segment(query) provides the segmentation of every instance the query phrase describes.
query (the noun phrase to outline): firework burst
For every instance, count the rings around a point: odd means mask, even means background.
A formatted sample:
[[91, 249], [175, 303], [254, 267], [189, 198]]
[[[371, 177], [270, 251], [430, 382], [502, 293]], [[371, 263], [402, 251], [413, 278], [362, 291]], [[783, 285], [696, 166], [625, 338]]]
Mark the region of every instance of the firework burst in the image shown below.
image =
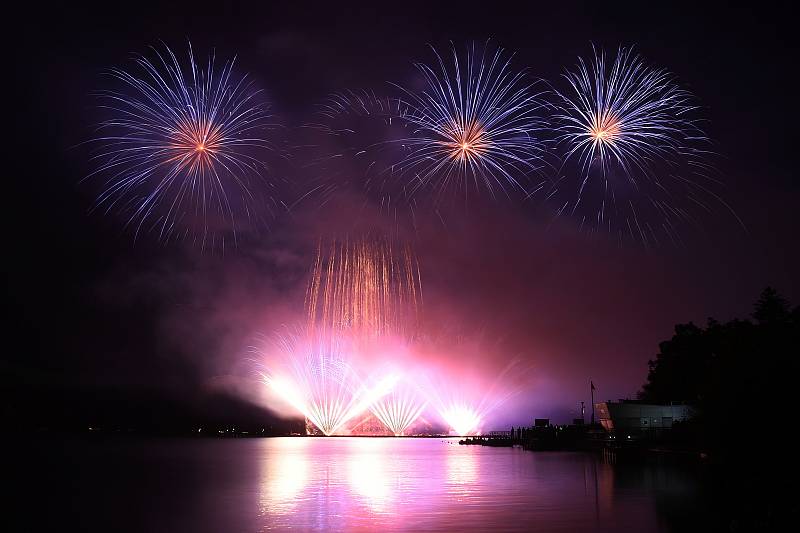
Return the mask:
[[110, 73], [123, 87], [98, 93], [111, 117], [100, 123], [100, 136], [94, 140], [100, 147], [95, 159], [100, 163], [94, 174], [104, 176], [104, 184], [96, 205], [106, 211], [118, 211], [138, 233], [143, 229], [155, 231], [162, 240], [180, 236], [193, 237], [204, 245], [222, 230], [234, 234], [244, 219], [249, 220], [259, 216], [255, 186], [263, 166], [252, 152], [270, 145], [264, 136], [269, 126], [267, 107], [257, 101], [259, 93], [245, 77], [237, 78], [233, 72], [234, 59], [217, 68], [212, 54], [204, 68], [197, 63], [190, 44], [187, 70], [167, 46], [163, 51], [153, 49], [155, 61], [139, 55], [135, 60], [137, 70], [113, 69]]
[[541, 166], [544, 146], [541, 137], [545, 126], [540, 113], [543, 107], [540, 96], [523, 72], [511, 69], [511, 56], [506, 56], [501, 48], [489, 54], [488, 45], [478, 52], [473, 44], [460, 62], [456, 49], [452, 48], [452, 65], [448, 63], [435, 49], [436, 65], [416, 64], [426, 83], [426, 89], [420, 93], [405, 90], [407, 110], [405, 118], [409, 123], [410, 135], [402, 141], [409, 153], [396, 165], [396, 171], [406, 177], [412, 192], [428, 188], [441, 192], [452, 187], [466, 191], [471, 189], [488, 191], [493, 197], [499, 191], [526, 191], [527, 176]]
[[569, 178], [556, 181], [551, 197], [562, 191], [568, 196], [560, 201], [557, 214], [565, 212], [582, 216], [582, 224], [627, 234], [645, 243], [658, 242], [658, 233], [664, 233], [674, 240], [678, 238], [677, 227], [680, 221], [696, 222], [691, 207], [710, 211], [709, 198], [724, 203], [712, 189], [718, 182], [709, 175], [712, 169], [707, 162], [709, 141], [693, 117], [697, 109], [693, 95], [680, 86], [668, 71], [651, 67], [630, 49], [620, 48], [613, 61], [608, 61], [604, 52], [596, 50], [589, 62], [581, 58], [575, 69], [564, 74], [568, 91], [555, 91], [557, 112], [555, 118], [558, 144], [565, 148], [565, 164], [575, 160], [578, 164], [574, 189]]
[[679, 87], [667, 70], [648, 67], [641, 57], [624, 48], [620, 48], [610, 67], [603, 51], [596, 52], [590, 65], [580, 57], [576, 71], [568, 71], [564, 76], [571, 89], [568, 94], [558, 93], [563, 104], [557, 118], [560, 122], [559, 139], [568, 145], [567, 157], [578, 157], [585, 173], [596, 164], [602, 173], [607, 173], [612, 165], [617, 165], [628, 175], [652, 175], [652, 163], [659, 160], [672, 164], [675, 159], [690, 150], [689, 141], [703, 135], [689, 115], [696, 109], [691, 93]]

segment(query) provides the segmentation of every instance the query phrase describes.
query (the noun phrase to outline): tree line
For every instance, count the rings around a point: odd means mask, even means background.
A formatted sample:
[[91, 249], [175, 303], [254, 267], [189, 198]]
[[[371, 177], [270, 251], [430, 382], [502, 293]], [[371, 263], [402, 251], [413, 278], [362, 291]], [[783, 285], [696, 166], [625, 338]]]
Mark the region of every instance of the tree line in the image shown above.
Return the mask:
[[794, 306], [773, 288], [767, 286], [755, 303], [751, 318], [720, 322], [710, 317], [704, 327], [690, 323], [676, 325], [672, 338], [660, 343], [657, 357], [649, 362], [648, 378], [639, 395], [642, 400], [655, 403], [683, 402], [693, 405], [697, 414], [692, 421], [679, 429], [688, 433], [702, 448], [728, 454], [743, 448], [761, 450], [778, 445], [776, 437], [793, 425], [797, 415], [798, 366], [797, 361], [800, 356], [800, 307]]

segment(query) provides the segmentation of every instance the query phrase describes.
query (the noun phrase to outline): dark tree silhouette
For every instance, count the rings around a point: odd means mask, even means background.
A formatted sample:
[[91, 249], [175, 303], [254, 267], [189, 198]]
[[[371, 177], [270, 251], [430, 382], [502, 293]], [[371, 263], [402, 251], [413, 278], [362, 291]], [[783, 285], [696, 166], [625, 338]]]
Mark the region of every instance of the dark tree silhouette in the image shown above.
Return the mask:
[[706, 452], [713, 475], [710, 491], [715, 495], [721, 530], [758, 531], [784, 531], [795, 525], [800, 518], [793, 493], [783, 487], [795, 484], [800, 471], [794, 435], [797, 405], [798, 358], [800, 354], [800, 312], [772, 288], [766, 288], [754, 306], [753, 321], [737, 319], [722, 323], [709, 319], [705, 328], [691, 324], [676, 325], [674, 337], [659, 344], [660, 350], [655, 359], [649, 362], [649, 375], [640, 395], [642, 399], [653, 402], [681, 401], [692, 404], [696, 409], [696, 416], [688, 422], [676, 424], [670, 436], [672, 446]]
[[689, 323], [676, 325], [674, 337], [659, 344], [660, 349], [655, 359], [650, 361], [648, 378], [640, 393], [640, 399], [656, 403], [685, 402], [696, 407], [700, 438], [704, 447], [726, 453], [734, 448], [733, 434], [753, 428], [774, 430], [784, 428], [794, 411], [796, 400], [792, 393], [796, 386], [800, 343], [798, 309], [791, 310], [790, 302], [769, 286], [763, 291], [754, 307], [753, 321], [737, 319], [722, 323], [710, 318], [704, 328]]
[[759, 324], [784, 323], [791, 318], [791, 313], [790, 304], [788, 300], [779, 295], [777, 291], [771, 287], [767, 287], [762, 292], [758, 300], [755, 305], [753, 316]]

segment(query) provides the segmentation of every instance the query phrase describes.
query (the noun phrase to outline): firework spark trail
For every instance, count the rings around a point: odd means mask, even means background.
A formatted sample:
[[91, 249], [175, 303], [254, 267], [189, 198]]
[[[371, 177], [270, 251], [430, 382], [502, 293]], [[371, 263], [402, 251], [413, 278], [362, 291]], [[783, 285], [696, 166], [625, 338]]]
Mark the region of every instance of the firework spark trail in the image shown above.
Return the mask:
[[413, 336], [417, 326], [421, 292], [419, 268], [410, 247], [406, 246], [398, 248], [389, 241], [384, 239], [362, 239], [364, 240], [332, 242], [327, 252], [319, 245], [306, 296], [306, 306], [309, 319], [309, 330], [316, 330], [331, 338], [344, 335], [358, 341], [366, 341], [387, 336], [408, 337]]
[[403, 436], [408, 429], [419, 417], [427, 406], [427, 402], [421, 400], [420, 394], [410, 388], [407, 384], [401, 382], [396, 384], [391, 392], [375, 401], [371, 407], [372, 413], [396, 436]]
[[[387, 125], [391, 125], [394, 120], [403, 118], [408, 114], [408, 110], [400, 98], [379, 97], [372, 91], [357, 91], [350, 90], [331, 95], [321, 107], [320, 114], [331, 122], [341, 117], [357, 117], [372, 116], [382, 121]], [[338, 128], [329, 122], [308, 125], [310, 127], [318, 129], [335, 136], [354, 133], [353, 129], [345, 127]]]
[[[558, 145], [565, 147], [565, 163], [575, 159], [579, 164], [577, 187], [565, 191], [572, 197], [562, 202], [557, 215], [569, 211], [573, 216], [583, 204], [594, 208], [594, 227], [623, 230], [644, 243], [658, 242], [657, 233], [664, 233], [674, 241], [679, 240], [676, 227], [680, 221], [697, 222], [683, 202], [710, 212], [709, 199], [731, 208], [710, 188], [719, 182], [709, 175], [713, 169], [707, 162], [709, 140], [692, 117], [698, 108], [691, 93], [679, 86], [673, 75], [664, 69], [650, 67], [630, 49], [620, 48], [613, 62], [607, 61], [604, 51], [595, 51], [589, 63], [581, 57], [575, 70], [564, 73], [569, 90], [562, 92], [555, 89], [557, 111], [555, 117]], [[560, 185], [556, 183], [550, 196], [554, 196]], [[581, 224], [591, 223], [584, 214]], [[593, 195], [602, 197], [596, 203]]]
[[[221, 69], [215, 68], [215, 59], [212, 54], [205, 69], [199, 68], [189, 44], [189, 66], [188, 75], [174, 53], [166, 45], [164, 54], [154, 48], [156, 62], [140, 55], [135, 60], [139, 73], [114, 68], [110, 74], [125, 87], [98, 93], [112, 117], [100, 123], [99, 131], [105, 133], [94, 140], [101, 146], [96, 158], [100, 163], [94, 174], [106, 175], [105, 185], [95, 204], [107, 211], [119, 211], [129, 218], [126, 225], [135, 225], [137, 235], [146, 223], [164, 240], [180, 232], [198, 235], [203, 244], [214, 235], [213, 221], [233, 228], [234, 240], [239, 214], [249, 218], [256, 216], [255, 196], [251, 183], [264, 165], [247, 151], [270, 146], [263, 134], [268, 126], [267, 106], [256, 101], [259, 94], [245, 78], [237, 79], [233, 73], [233, 60], [225, 62]], [[203, 229], [198, 232], [193, 227], [194, 219], [199, 219]]]
[[341, 346], [331, 342], [317, 343], [298, 336], [281, 336], [278, 343], [281, 362], [269, 371], [261, 372], [262, 380], [273, 392], [312, 422], [324, 435], [333, 435], [352, 419], [367, 410], [384, 395], [390, 392], [397, 380], [396, 376], [388, 375], [370, 387], [365, 383], [346, 359]]
[[493, 196], [498, 189], [508, 194], [508, 189], [526, 191], [525, 178], [543, 164], [543, 145], [541, 135], [546, 126], [540, 113], [544, 105], [532, 84], [526, 81], [524, 72], [512, 71], [510, 57], [505, 57], [501, 48], [487, 55], [488, 44], [478, 53], [473, 45], [466, 53], [465, 71], [454, 46], [452, 50], [452, 67], [433, 49], [439, 67], [431, 67], [422, 63], [415, 64], [427, 83], [427, 89], [420, 94], [404, 89], [408, 110], [405, 118], [413, 129], [412, 135], [400, 141], [408, 148], [409, 154], [395, 166], [404, 176], [412, 176], [412, 192], [429, 186], [439, 193], [453, 186], [466, 190], [472, 186], [477, 190], [483, 188]]

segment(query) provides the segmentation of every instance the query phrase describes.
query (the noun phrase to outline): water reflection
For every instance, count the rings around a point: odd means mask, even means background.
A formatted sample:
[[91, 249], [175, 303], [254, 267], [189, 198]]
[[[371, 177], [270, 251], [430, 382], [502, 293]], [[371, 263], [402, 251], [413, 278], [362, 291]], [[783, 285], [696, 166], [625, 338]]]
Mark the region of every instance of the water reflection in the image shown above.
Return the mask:
[[607, 463], [595, 461], [591, 461], [593, 468], [593, 476], [595, 484], [595, 495], [597, 515], [599, 517], [601, 512], [605, 514], [613, 512], [614, 502], [614, 487], [615, 481], [613, 468]]
[[275, 441], [274, 446], [261, 459], [261, 476], [260, 513], [264, 515], [286, 515], [295, 512], [298, 498], [309, 481], [309, 464], [308, 449], [309, 441], [305, 439], [284, 439]]
[[447, 472], [447, 483], [456, 494], [461, 495], [467, 495], [471, 491], [478, 480], [478, 465], [477, 458], [475, 454], [476, 450], [470, 447], [460, 446], [449, 450], [446, 458]]
[[348, 476], [351, 493], [367, 503], [371, 510], [379, 513], [387, 511], [392, 502], [393, 492], [385, 466], [390, 457], [386, 456], [386, 447], [383, 439], [372, 439], [360, 439], [352, 444], [352, 452], [349, 456], [348, 463]]
[[[516, 449], [459, 446], [454, 439], [277, 438], [273, 439], [168, 439], [71, 442], [54, 449], [50, 441], [34, 441], [19, 462], [25, 475], [11, 478], [11, 485], [31, 494], [31, 508], [25, 511], [26, 531], [57, 531], [66, 517], [88, 532], [125, 531], [191, 531], [195, 533], [226, 531], [465, 531], [525, 531], [660, 532], [697, 530], [697, 524], [714, 524], [712, 485], [703, 485], [702, 469], [673, 463], [607, 464], [592, 454], [553, 452], [528, 452]], [[71, 490], [50, 498], [51, 487], [62, 487], [68, 478]], [[144, 509], [148, 512], [132, 513], [132, 509]]]
[[[509, 448], [488, 448], [461, 446], [449, 439], [342, 438], [265, 439], [258, 442], [260, 461], [259, 510], [261, 529], [372, 530], [425, 530], [436, 531], [497, 529], [526, 531], [528, 523], [538, 523], [541, 529], [588, 529], [596, 531], [615, 531], [621, 528], [645, 532], [662, 530], [656, 514], [657, 504], [652, 475], [626, 476], [621, 488], [616, 466], [603, 463], [599, 458], [589, 454], [535, 453]], [[659, 473], [657, 480], [667, 479]]]

